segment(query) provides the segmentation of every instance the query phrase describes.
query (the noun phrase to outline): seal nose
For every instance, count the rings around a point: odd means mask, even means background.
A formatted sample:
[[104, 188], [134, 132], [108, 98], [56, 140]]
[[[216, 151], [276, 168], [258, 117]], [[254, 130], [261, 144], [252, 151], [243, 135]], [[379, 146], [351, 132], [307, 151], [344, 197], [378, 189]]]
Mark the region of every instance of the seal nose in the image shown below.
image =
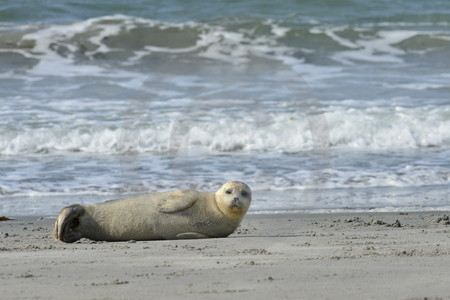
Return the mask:
[[234, 197], [231, 203], [231, 207], [240, 207], [239, 197]]

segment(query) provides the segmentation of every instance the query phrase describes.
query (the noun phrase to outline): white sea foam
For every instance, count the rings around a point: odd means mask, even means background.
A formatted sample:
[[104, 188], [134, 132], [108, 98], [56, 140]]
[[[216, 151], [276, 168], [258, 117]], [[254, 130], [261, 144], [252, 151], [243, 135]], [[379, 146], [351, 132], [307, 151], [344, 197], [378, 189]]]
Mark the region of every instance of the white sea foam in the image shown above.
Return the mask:
[[424, 90], [443, 89], [450, 89], [450, 84], [446, 84], [428, 83], [408, 83], [406, 84], [399, 84], [395, 86], [398, 87], [405, 89], [414, 90]]
[[[257, 114], [250, 117], [242, 115], [242, 112], [235, 112], [233, 118], [221, 116], [221, 110], [210, 112], [211, 117], [202, 121], [192, 119], [184, 132], [188, 135], [186, 142], [191, 151], [234, 152], [281, 152], [292, 153], [312, 149], [316, 146], [315, 135], [325, 135], [330, 147], [361, 149], [410, 149], [426, 147], [450, 147], [450, 111], [449, 107], [439, 108], [428, 107], [416, 108], [393, 107], [395, 108], [337, 109], [324, 112], [322, 122], [327, 122], [322, 126], [314, 125], [307, 115], [300, 113], [265, 113], [265, 122], [261, 123]], [[142, 124], [136, 127], [129, 127], [125, 124], [121, 127], [98, 124], [83, 126], [81, 121], [76, 122], [74, 127], [70, 125], [48, 126], [44, 128], [29, 128], [22, 131], [3, 131], [0, 135], [0, 154], [36, 153], [46, 151], [78, 151], [98, 153], [121, 153], [130, 151], [158, 153], [170, 151], [168, 144], [171, 138], [171, 123], [178, 122], [170, 116], [168, 121], [163, 121], [164, 117], [160, 116], [161, 121], [147, 124], [142, 120]]]
[[352, 63], [353, 60], [358, 60], [372, 62], [397, 63], [403, 62], [402, 55], [406, 54], [405, 50], [400, 49], [394, 45], [419, 34], [417, 31], [378, 31], [378, 38], [367, 40], [357, 40], [354, 42], [350, 42], [337, 36], [335, 32], [331, 31], [328, 35], [343, 46], [355, 49], [355, 50], [342, 51], [337, 53], [332, 56], [335, 60], [347, 64]]
[[[416, 43], [415, 49], [406, 50], [400, 47], [401, 43], [417, 37], [426, 37], [433, 39], [449, 40], [448, 33], [444, 32], [425, 30], [408, 30], [388, 29], [382, 28], [387, 25], [364, 24], [366, 25], [358, 27], [340, 26], [314, 27], [310, 29], [310, 34], [325, 35], [342, 47], [350, 49], [348, 50], [339, 50], [332, 54], [331, 58], [338, 62], [345, 64], [354, 64], [354, 61], [363, 61], [373, 63], [379, 62], [384, 63], [400, 63], [404, 62], [403, 56], [409, 53], [423, 54], [429, 51], [434, 47], [430, 44], [427, 48], [427, 43]], [[353, 31], [357, 33], [357, 36], [345, 37], [348, 33], [345, 31]], [[374, 27], [380, 26], [381, 29], [374, 31]]]
[[[108, 76], [108, 71], [97, 65], [79, 64], [76, 60], [77, 56], [82, 55], [94, 60], [96, 55], [114, 52], [123, 52], [125, 49], [109, 47], [105, 41], [110, 38], [121, 35], [125, 36], [139, 26], [160, 31], [171, 29], [185, 30], [189, 29], [197, 35], [187, 47], [147, 45], [140, 49], [134, 49], [124, 64], [132, 64], [155, 52], [184, 54], [189, 53], [195, 53], [202, 57], [234, 63], [247, 62], [250, 55], [262, 56], [270, 52], [287, 50], [276, 43], [276, 39], [284, 36], [289, 30], [270, 20], [264, 23], [271, 27], [271, 34], [259, 36], [248, 36], [246, 30], [230, 31], [219, 25], [210, 25], [196, 22], [172, 23], [121, 15], [114, 15], [88, 19], [84, 21], [66, 25], [53, 25], [36, 30], [22, 36], [21, 44], [32, 42], [34, 46], [28, 51], [7, 49], [8, 53], [14, 51], [28, 57], [37, 59], [38, 63], [29, 73], [37, 75], [79, 76]], [[64, 73], [59, 72], [60, 68], [64, 68]]]
[[[13, 52], [38, 62], [27, 71], [30, 76], [85, 77], [110, 78], [116, 81], [141, 82], [131, 88], [144, 88], [143, 82], [152, 80], [151, 72], [130, 71], [130, 67], [140, 65], [148, 57], [157, 54], [185, 56], [184, 62], [191, 59], [210, 60], [233, 64], [238, 66], [253, 63], [257, 58], [282, 63], [307, 80], [309, 84], [315, 87], [322, 87], [321, 83], [332, 78], [345, 76], [342, 66], [310, 63], [304, 56], [316, 55], [317, 49], [302, 48], [301, 52], [305, 55], [295, 55], [300, 49], [285, 45], [284, 38], [293, 28], [286, 27], [270, 19], [261, 22], [258, 26], [268, 27], [261, 31], [245, 28], [231, 29], [225, 25], [211, 24], [190, 21], [181, 23], [167, 22], [122, 15], [108, 16], [93, 18], [71, 24], [42, 26], [29, 26], [27, 33], [22, 36], [19, 45], [29, 45], [28, 49], [24, 47], [0, 49], [0, 52], [8, 53]], [[315, 35], [321, 35], [324, 43], [329, 43], [328, 39], [336, 43], [339, 47], [329, 49], [328, 58], [345, 65], [352, 65], [356, 61], [372, 63], [403, 63], [405, 54], [420, 51], [429, 51], [433, 46], [408, 51], [398, 45], [414, 37], [427, 36], [443, 40], [449, 36], [442, 32], [410, 30], [377, 30], [367, 24], [363, 26], [316, 26], [311, 28], [304, 38], [310, 40]], [[140, 41], [142, 36], [135, 33], [137, 29], [147, 32], [145, 43]], [[105, 56], [119, 57], [118, 61], [108, 60], [104, 64], [101, 58]], [[184, 37], [181, 44], [176, 35], [170, 38], [171, 34], [180, 34]], [[356, 33], [348, 36], [348, 31]]]

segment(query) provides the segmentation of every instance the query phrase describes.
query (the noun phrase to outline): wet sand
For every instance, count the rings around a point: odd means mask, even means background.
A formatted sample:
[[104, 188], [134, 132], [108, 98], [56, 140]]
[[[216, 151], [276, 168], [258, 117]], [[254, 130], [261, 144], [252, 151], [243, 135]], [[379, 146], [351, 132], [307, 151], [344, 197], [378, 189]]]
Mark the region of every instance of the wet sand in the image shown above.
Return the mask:
[[68, 244], [52, 240], [53, 218], [29, 217], [0, 222], [0, 293], [2, 299], [226, 299], [237, 298], [249, 299], [450, 299], [450, 223], [448, 212], [396, 213], [349, 213], [322, 214], [248, 214], [239, 229], [230, 237], [220, 239], [129, 242], [96, 242], [84, 239], [74, 244]]

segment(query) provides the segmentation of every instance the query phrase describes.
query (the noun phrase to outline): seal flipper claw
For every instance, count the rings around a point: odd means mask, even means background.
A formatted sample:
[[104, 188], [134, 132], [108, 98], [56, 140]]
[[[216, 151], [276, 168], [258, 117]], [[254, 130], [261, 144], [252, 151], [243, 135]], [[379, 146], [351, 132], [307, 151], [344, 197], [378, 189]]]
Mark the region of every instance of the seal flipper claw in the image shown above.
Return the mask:
[[76, 230], [79, 224], [79, 218], [85, 213], [84, 208], [80, 205], [76, 204], [63, 208], [59, 214], [55, 223], [54, 234], [54, 239], [69, 243], [72, 243], [80, 239], [82, 236], [81, 232]]

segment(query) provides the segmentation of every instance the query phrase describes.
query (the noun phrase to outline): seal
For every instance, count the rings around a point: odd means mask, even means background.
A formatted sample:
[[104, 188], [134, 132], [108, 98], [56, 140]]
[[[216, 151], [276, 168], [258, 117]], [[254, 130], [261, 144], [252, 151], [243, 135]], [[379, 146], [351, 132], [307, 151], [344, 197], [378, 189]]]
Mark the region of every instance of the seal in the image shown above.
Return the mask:
[[102, 241], [152, 240], [173, 239], [216, 238], [228, 236], [235, 231], [250, 206], [252, 196], [250, 187], [244, 183], [237, 181], [226, 182], [216, 193], [205, 193], [192, 190], [184, 190], [156, 193], [108, 201], [92, 205], [83, 206], [76, 204], [63, 208], [56, 219], [54, 230], [54, 238], [64, 242], [71, 243], [83, 238]]

